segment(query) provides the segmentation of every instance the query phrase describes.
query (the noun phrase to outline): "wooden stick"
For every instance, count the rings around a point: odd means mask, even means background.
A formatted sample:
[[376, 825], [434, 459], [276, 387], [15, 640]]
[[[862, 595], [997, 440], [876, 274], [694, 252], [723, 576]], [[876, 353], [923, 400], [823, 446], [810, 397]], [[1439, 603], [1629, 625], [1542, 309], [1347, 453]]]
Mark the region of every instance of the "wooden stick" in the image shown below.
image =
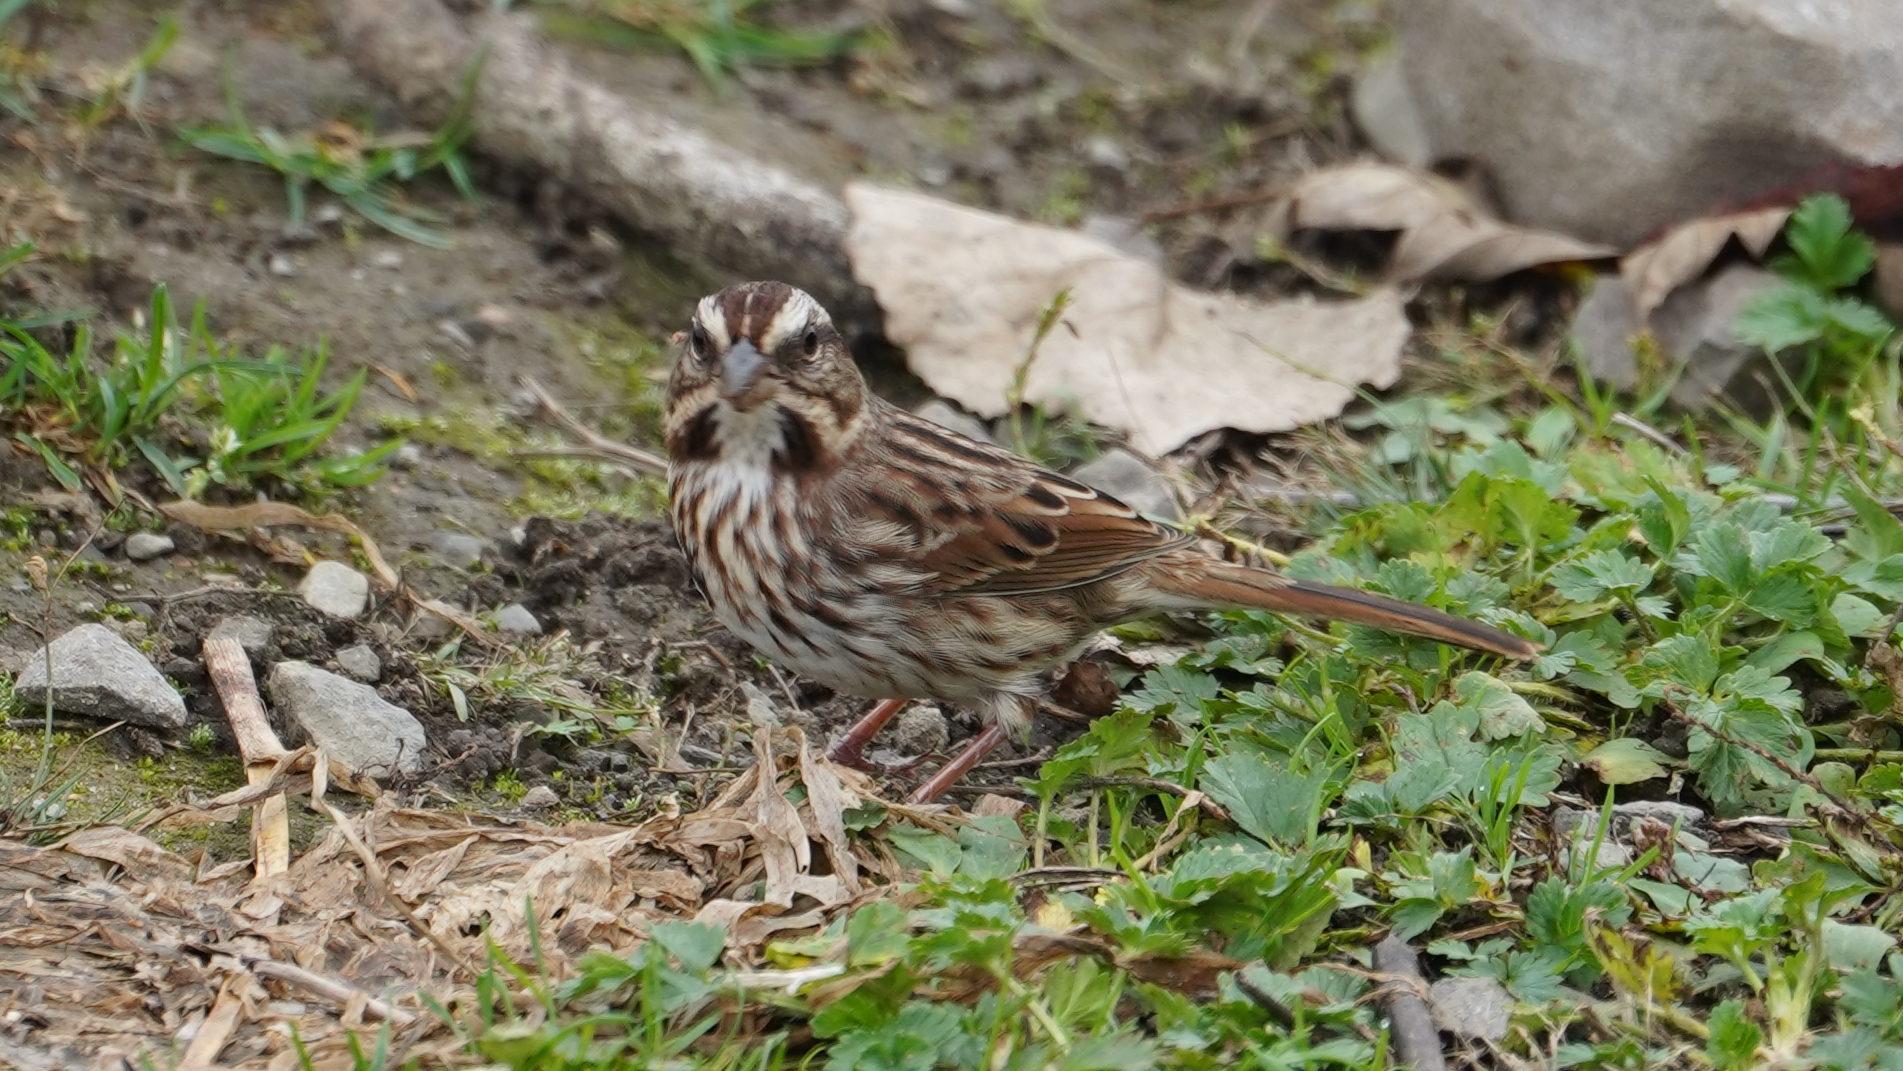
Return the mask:
[[[248, 783], [255, 784], [271, 779], [279, 759], [288, 753], [269, 726], [248, 657], [237, 640], [229, 637], [207, 637], [202, 649], [205, 666], [223, 705], [244, 763]], [[263, 881], [289, 872], [290, 853], [287, 806], [283, 793], [269, 796], [255, 806], [251, 831], [254, 865], [254, 881]]]

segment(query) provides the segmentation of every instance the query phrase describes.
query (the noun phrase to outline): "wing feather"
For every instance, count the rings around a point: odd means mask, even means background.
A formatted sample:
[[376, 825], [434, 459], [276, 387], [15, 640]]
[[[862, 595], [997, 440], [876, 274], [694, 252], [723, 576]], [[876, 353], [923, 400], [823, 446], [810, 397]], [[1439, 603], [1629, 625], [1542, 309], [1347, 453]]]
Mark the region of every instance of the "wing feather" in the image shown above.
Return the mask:
[[1194, 540], [1193, 536], [1146, 519], [1125, 503], [994, 446], [974, 441], [896, 408], [883, 407], [892, 448], [858, 464], [860, 491], [855, 504], [861, 521], [910, 531], [908, 564], [927, 576], [921, 594], [1023, 595], [1068, 589], [1103, 580]]

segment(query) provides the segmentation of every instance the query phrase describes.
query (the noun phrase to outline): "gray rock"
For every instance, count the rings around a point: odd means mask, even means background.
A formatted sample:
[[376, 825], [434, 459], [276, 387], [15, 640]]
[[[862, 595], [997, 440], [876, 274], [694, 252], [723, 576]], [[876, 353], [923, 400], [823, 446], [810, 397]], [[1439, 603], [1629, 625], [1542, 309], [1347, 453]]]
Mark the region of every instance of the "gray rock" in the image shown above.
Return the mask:
[[542, 633], [542, 626], [531, 611], [519, 603], [512, 603], [501, 608], [496, 615], [496, 626], [499, 632], [521, 635], [534, 635]]
[[1434, 982], [1430, 988], [1428, 1002], [1436, 1026], [1460, 1037], [1496, 1041], [1505, 1037], [1510, 1025], [1509, 1008], [1512, 1002], [1504, 987], [1493, 978], [1475, 977], [1447, 977]]
[[394, 452], [389, 463], [391, 468], [401, 471], [408, 471], [416, 469], [423, 461], [425, 456], [422, 448], [414, 443], [405, 443]]
[[335, 651], [333, 659], [346, 676], [365, 683], [375, 683], [382, 674], [382, 663], [375, 651], [367, 645], [360, 644]]
[[1824, 163], [1881, 164], [1903, 162], [1903, 3], [1889, 0], [1411, 0], [1392, 7], [1404, 72], [1436, 158], [1476, 159], [1496, 177], [1509, 219], [1614, 244], [1630, 244], [1662, 225], [1764, 192]]
[[401, 268], [403, 264], [403, 257], [401, 253], [392, 249], [383, 249], [374, 253], [371, 258], [371, 262], [374, 266], [389, 270], [395, 270]]
[[1741, 312], [1762, 295], [1785, 285], [1778, 276], [1760, 267], [1736, 263], [1673, 293], [1653, 315], [1652, 326], [1662, 351], [1684, 366], [1684, 372], [1672, 390], [1672, 401], [1683, 407], [1695, 410], [1721, 398], [1748, 414], [1764, 416], [1777, 407], [1776, 379], [1764, 364], [1763, 350], [1739, 340], [1733, 328]]
[[950, 737], [948, 722], [939, 707], [929, 703], [915, 703], [906, 707], [897, 718], [891, 736], [894, 747], [901, 752], [914, 756], [940, 752], [948, 745]]
[[1614, 816], [1630, 819], [1651, 818], [1673, 825], [1688, 827], [1702, 823], [1707, 815], [1698, 807], [1672, 801], [1633, 801], [1613, 805]]
[[430, 543], [433, 555], [439, 563], [453, 568], [468, 569], [480, 563], [488, 544], [484, 539], [465, 533], [454, 531], [441, 531], [431, 536]]
[[283, 253], [273, 254], [269, 261], [269, 269], [272, 274], [284, 278], [295, 277], [298, 273], [298, 269], [292, 257]]
[[1105, 135], [1094, 135], [1087, 140], [1084, 146], [1084, 156], [1092, 166], [1121, 175], [1128, 171], [1131, 165], [1129, 154], [1116, 140]]
[[972, 439], [982, 442], [996, 443], [983, 421], [942, 399], [935, 398], [922, 404], [914, 410], [915, 415]]
[[1097, 458], [1070, 473], [1071, 477], [1100, 491], [1115, 497], [1142, 513], [1169, 519], [1180, 518], [1180, 512], [1171, 482], [1147, 461], [1133, 452], [1122, 448], [1112, 448]]
[[[1676, 290], [1653, 313], [1649, 329], [1663, 358], [1683, 369], [1672, 390], [1672, 402], [1686, 409], [1701, 409], [1720, 399], [1748, 414], [1764, 415], [1775, 407], [1777, 395], [1766, 384], [1777, 382], [1760, 348], [1741, 342], [1734, 329], [1740, 314], [1760, 296], [1783, 285], [1778, 276], [1754, 265], [1737, 263]], [[1643, 331], [1631, 303], [1630, 292], [1618, 274], [1600, 276], [1575, 316], [1570, 334], [1587, 368], [1594, 376], [1627, 391], [1639, 385], [1640, 374], [1633, 343]]]
[[277, 710], [306, 733], [311, 741], [356, 773], [385, 778], [398, 771], [413, 772], [422, 766], [426, 744], [424, 727], [410, 712], [385, 701], [370, 687], [303, 662], [289, 661], [274, 665], [265, 687]]
[[273, 635], [272, 623], [259, 618], [243, 615], [233, 615], [221, 619], [209, 634], [209, 638], [227, 638], [236, 640], [246, 653], [254, 657], [262, 655], [270, 643]]
[[368, 603], [369, 585], [367, 577], [342, 563], [331, 561], [321, 561], [313, 566], [298, 589], [307, 604], [320, 611], [340, 618], [354, 619], [363, 613]]
[[1569, 334], [1587, 370], [1596, 378], [1625, 390], [1634, 388], [1640, 379], [1633, 343], [1643, 329], [1636, 315], [1630, 290], [1618, 272], [1598, 275], [1575, 315]]
[[1433, 152], [1429, 137], [1407, 82], [1398, 47], [1389, 49], [1372, 60], [1355, 79], [1350, 104], [1353, 119], [1373, 147], [1390, 160], [1418, 169], [1424, 169], [1432, 162]]
[[109, 628], [99, 624], [86, 624], [71, 630], [28, 658], [14, 686], [15, 697], [29, 710], [45, 704], [48, 691], [48, 654], [50, 650], [53, 706], [61, 712], [109, 720], [121, 720], [156, 728], [175, 729], [187, 726], [189, 719], [183, 698], [136, 648]]
[[137, 532], [126, 537], [123, 544], [125, 556], [132, 561], [148, 561], [173, 552], [176, 545], [173, 539], [163, 534], [147, 532]]
[[560, 806], [560, 799], [551, 787], [547, 785], [538, 785], [529, 789], [525, 794], [521, 802], [521, 807], [526, 810], [549, 810]]

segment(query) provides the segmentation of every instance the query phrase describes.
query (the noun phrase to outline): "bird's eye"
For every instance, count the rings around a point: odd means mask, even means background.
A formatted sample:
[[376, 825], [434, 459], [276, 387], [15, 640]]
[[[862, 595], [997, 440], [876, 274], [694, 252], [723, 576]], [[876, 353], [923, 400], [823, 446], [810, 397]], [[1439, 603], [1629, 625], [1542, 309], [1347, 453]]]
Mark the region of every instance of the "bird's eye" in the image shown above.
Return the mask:
[[809, 328], [804, 337], [803, 344], [805, 355], [810, 358], [816, 354], [819, 347], [819, 338], [816, 328]]
[[709, 349], [709, 342], [707, 334], [702, 326], [695, 324], [690, 335], [690, 347], [693, 357], [697, 360], [706, 360]]

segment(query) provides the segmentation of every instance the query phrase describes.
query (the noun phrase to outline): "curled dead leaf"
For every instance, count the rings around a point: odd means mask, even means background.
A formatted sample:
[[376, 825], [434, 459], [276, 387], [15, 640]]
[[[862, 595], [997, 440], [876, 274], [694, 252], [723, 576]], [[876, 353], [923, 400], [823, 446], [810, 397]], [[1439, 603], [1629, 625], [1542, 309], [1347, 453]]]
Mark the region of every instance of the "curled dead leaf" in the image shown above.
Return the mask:
[[1637, 319], [1643, 324], [1674, 290], [1702, 276], [1734, 236], [1751, 256], [1760, 260], [1782, 230], [1792, 211], [1788, 206], [1766, 209], [1698, 218], [1674, 226], [1660, 238], [1631, 251], [1621, 260], [1620, 271], [1630, 293]]
[[845, 192], [854, 217], [845, 242], [858, 278], [872, 288], [886, 314], [885, 333], [906, 350], [909, 365], [934, 391], [985, 417], [1003, 414], [1008, 390], [1029, 350], [1041, 313], [1059, 291], [1070, 289], [1072, 302], [1060, 328], [1047, 335], [1025, 377], [1024, 400], [1128, 432], [1137, 450], [1160, 455], [1211, 429], [1230, 427], [1257, 432], [1284, 431], [1339, 414], [1363, 385], [1386, 387], [1398, 377], [1401, 348], [1411, 332], [1399, 293], [1384, 289], [1361, 299], [1326, 303], [1305, 299], [1266, 303], [1190, 289], [1170, 281], [1155, 265], [1095, 239], [925, 197], [855, 182]]
[[1492, 217], [1455, 184], [1433, 175], [1381, 163], [1356, 163], [1316, 171], [1297, 181], [1271, 214], [1271, 231], [1280, 240], [1299, 229], [1388, 231], [1400, 233], [1386, 272], [1391, 282], [1404, 283], [1426, 280], [1486, 281], [1539, 265], [1606, 259], [1616, 255], [1616, 250], [1563, 235], [1520, 227]]

